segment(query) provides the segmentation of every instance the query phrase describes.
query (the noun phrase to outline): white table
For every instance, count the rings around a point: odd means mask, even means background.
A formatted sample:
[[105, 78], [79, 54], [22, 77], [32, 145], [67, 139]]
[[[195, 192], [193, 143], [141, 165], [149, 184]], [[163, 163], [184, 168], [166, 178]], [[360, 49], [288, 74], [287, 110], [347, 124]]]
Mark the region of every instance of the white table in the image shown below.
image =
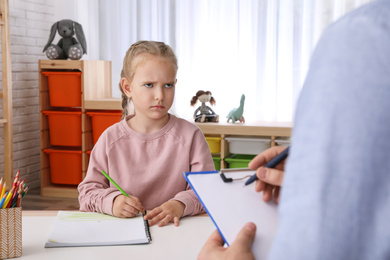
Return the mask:
[[211, 233], [215, 230], [215, 226], [207, 215], [181, 218], [179, 227], [175, 227], [172, 223], [162, 228], [155, 226], [151, 227], [152, 242], [150, 244], [142, 245], [110, 246], [96, 247], [79, 247], [57, 248], [44, 248], [45, 243], [53, 225], [57, 211], [22, 211], [22, 257], [18, 259], [30, 259], [43, 260], [47, 259], [54, 260], [60, 260], [64, 259], [69, 260], [110, 259], [167, 259], [171, 260], [178, 259], [196, 259], [198, 253]]

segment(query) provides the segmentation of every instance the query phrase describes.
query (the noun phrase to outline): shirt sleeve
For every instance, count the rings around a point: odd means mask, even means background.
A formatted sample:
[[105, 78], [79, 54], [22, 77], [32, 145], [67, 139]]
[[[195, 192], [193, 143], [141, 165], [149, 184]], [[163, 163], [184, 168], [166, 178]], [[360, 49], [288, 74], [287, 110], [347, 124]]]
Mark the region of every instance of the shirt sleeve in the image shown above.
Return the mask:
[[82, 182], [78, 185], [79, 197], [80, 211], [97, 212], [111, 215], [113, 214], [112, 210], [114, 198], [122, 193], [115, 188], [110, 187], [109, 181], [107, 179], [101, 172], [101, 170], [108, 169], [108, 166], [105, 143], [105, 135], [103, 134], [95, 145], [90, 157], [89, 164], [86, 176]]
[[[194, 135], [193, 141], [191, 146], [190, 155], [190, 171], [196, 172], [197, 171], [214, 171], [215, 167], [213, 161], [208, 145], [202, 132], [198, 128]], [[173, 198], [185, 204], [185, 208], [183, 216], [191, 215], [195, 215], [206, 212], [205, 211], [201, 203], [197, 197], [194, 191], [190, 187], [188, 183], [186, 190], [179, 193]]]

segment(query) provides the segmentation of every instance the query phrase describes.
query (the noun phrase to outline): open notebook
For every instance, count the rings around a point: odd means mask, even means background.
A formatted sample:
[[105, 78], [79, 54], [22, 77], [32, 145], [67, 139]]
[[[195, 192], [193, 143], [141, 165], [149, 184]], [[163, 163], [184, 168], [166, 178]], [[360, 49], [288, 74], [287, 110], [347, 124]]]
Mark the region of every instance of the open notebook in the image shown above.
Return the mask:
[[235, 180], [246, 176], [250, 176], [256, 172], [254, 171], [234, 170], [236, 171], [224, 171], [226, 178], [233, 178], [234, 182], [224, 182], [220, 175], [220, 172], [215, 171], [211, 172], [185, 172], [184, 176], [200, 200], [204, 207], [216, 226], [227, 245], [231, 244], [242, 227], [248, 222], [252, 222], [256, 224], [257, 230], [252, 249], [256, 259], [266, 259], [271, 248], [278, 225], [278, 218], [277, 205], [273, 202], [266, 203], [262, 199], [262, 193], [255, 192], [254, 183], [244, 187], [244, 184], [248, 177], [241, 180]]
[[57, 247], [95, 246], [123, 245], [134, 244], [143, 244], [150, 243], [151, 239], [148, 223], [143, 218], [141, 215], [134, 218], [117, 218], [112, 216], [99, 213], [87, 212], [77, 212], [59, 211], [50, 235], [45, 245], [46, 248]]

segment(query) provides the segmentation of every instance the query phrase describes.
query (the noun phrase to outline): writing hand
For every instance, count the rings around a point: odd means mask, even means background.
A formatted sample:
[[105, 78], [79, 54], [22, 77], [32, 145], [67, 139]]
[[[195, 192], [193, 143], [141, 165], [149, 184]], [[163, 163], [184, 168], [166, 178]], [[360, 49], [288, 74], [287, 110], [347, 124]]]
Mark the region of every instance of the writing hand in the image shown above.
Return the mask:
[[183, 203], [176, 200], [171, 200], [169, 201], [164, 203], [160, 206], [155, 208], [151, 211], [146, 214], [144, 218], [145, 220], [149, 220], [149, 225], [152, 226], [157, 223], [159, 222], [158, 226], [160, 227], [165, 226], [168, 222], [173, 222], [175, 226], [179, 226], [179, 220], [181, 216], [182, 216], [184, 212], [185, 206]]
[[284, 168], [285, 160], [279, 164], [274, 168], [267, 168], [261, 167], [273, 158], [280, 153], [286, 149], [286, 147], [279, 146], [275, 146], [270, 148], [256, 156], [249, 164], [248, 167], [251, 169], [257, 169], [256, 172], [258, 179], [256, 182], [255, 191], [259, 192], [263, 191], [263, 201], [271, 201], [273, 197], [276, 203], [280, 202], [279, 201], [280, 188], [282, 184], [284, 176]]
[[113, 208], [113, 215], [117, 217], [126, 218], [137, 216], [139, 212], [145, 212], [145, 210], [140, 201], [138, 198], [133, 196], [129, 197], [123, 195], [119, 195], [114, 199]]
[[210, 236], [201, 250], [198, 256], [197, 260], [229, 259], [250, 260], [255, 259], [253, 254], [251, 250], [251, 246], [255, 238], [256, 228], [255, 224], [250, 222], [245, 225], [238, 234], [235, 239], [233, 243], [227, 248], [223, 246], [224, 242], [217, 230], [214, 231]]

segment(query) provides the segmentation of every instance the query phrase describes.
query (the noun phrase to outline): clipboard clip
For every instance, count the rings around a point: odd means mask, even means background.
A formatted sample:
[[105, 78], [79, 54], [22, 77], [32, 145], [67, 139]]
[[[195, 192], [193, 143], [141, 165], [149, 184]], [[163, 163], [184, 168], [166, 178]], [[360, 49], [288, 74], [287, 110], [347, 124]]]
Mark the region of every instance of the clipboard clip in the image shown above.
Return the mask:
[[246, 168], [235, 168], [233, 169], [225, 169], [220, 171], [220, 176], [223, 181], [223, 182], [228, 183], [235, 181], [243, 180], [243, 179], [251, 177], [251, 175], [247, 175], [240, 178], [236, 178], [236, 179], [226, 177], [224, 173], [230, 172], [241, 171], [253, 171], [252, 169]]
[[220, 171], [220, 175], [222, 179], [225, 183], [231, 182], [234, 180], [231, 178], [227, 178], [222, 171], [221, 173]]

